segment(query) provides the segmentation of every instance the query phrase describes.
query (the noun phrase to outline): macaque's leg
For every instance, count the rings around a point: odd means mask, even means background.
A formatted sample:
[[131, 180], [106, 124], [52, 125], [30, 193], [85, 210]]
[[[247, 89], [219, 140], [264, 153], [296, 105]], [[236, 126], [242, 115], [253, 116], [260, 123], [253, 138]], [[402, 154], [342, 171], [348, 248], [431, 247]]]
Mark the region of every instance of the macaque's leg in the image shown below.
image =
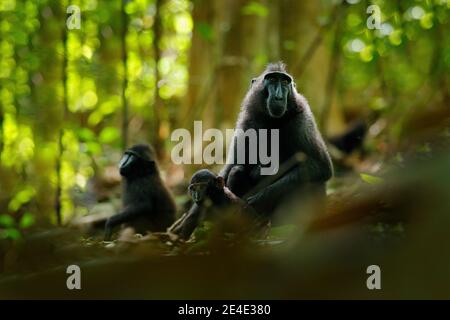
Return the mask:
[[226, 185], [236, 196], [241, 198], [244, 195], [251, 189], [251, 180], [249, 174], [245, 171], [245, 167], [241, 165], [238, 165], [233, 167], [230, 171]]
[[195, 229], [199, 224], [202, 213], [202, 208], [194, 203], [188, 212], [186, 213], [171, 226], [168, 230], [168, 232], [178, 235], [182, 239], [187, 240], [192, 234]]

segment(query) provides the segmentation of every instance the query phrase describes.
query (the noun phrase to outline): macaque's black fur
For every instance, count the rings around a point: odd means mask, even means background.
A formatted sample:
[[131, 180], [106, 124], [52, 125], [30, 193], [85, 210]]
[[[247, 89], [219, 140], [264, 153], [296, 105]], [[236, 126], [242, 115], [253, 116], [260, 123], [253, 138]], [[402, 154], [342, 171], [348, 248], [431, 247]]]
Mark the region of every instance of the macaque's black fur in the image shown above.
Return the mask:
[[[279, 158], [280, 168], [298, 155], [302, 155], [304, 160], [296, 163], [290, 170], [270, 184], [245, 200], [261, 214], [271, 214], [287, 195], [291, 194], [300, 188], [310, 185], [314, 185], [314, 190], [320, 189], [324, 194], [326, 181], [330, 179], [333, 173], [332, 163], [325, 144], [320, 133], [317, 128], [313, 115], [305, 98], [297, 92], [293, 79], [287, 72], [283, 63], [269, 64], [265, 71], [258, 77], [252, 80], [252, 84], [242, 104], [240, 112], [235, 129], [279, 129]], [[245, 196], [256, 185], [268, 177], [258, 174], [261, 164], [231, 164], [227, 163], [220, 172], [230, 190], [239, 197]], [[236, 144], [233, 149], [229, 154], [236, 154]], [[274, 91], [278, 96], [272, 97]], [[281, 88], [281, 83], [283, 90], [273, 88]]]
[[206, 169], [203, 169], [196, 172], [192, 177], [189, 186], [189, 191], [193, 199], [193, 203], [189, 211], [182, 216], [168, 231], [178, 235], [183, 239], [188, 239], [200, 222], [203, 217], [210, 219], [216, 217], [223, 211], [234, 205], [238, 207], [242, 207], [246, 204], [231, 192], [224, 184], [223, 178]]
[[209, 170], [205, 169], [201, 169], [195, 173], [192, 177], [190, 182], [190, 186], [194, 186], [196, 184], [201, 183], [205, 184], [202, 192], [203, 192], [202, 196], [200, 200], [195, 202], [200, 204], [209, 199], [213, 205], [221, 207], [239, 201], [239, 199], [235, 196], [225, 187], [224, 183], [223, 178], [217, 175]]
[[165, 231], [175, 220], [176, 205], [170, 192], [165, 185], [161, 178], [156, 160], [155, 151], [149, 146], [144, 144], [140, 144], [132, 147], [125, 152], [120, 164], [120, 172], [123, 177], [123, 211], [107, 220], [105, 228], [105, 240], [110, 240], [113, 228], [123, 224], [133, 227], [137, 233]]
[[365, 122], [360, 120], [351, 125], [345, 132], [339, 135], [329, 138], [328, 141], [333, 145], [346, 154], [351, 154], [355, 150], [362, 149], [364, 141], [366, 135], [368, 130], [367, 126]]

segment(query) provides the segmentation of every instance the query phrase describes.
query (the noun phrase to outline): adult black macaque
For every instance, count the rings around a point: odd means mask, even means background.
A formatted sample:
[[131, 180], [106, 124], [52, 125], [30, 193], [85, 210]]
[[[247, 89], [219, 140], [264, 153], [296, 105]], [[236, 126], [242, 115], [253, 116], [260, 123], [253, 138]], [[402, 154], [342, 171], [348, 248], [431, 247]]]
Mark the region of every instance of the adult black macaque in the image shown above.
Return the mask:
[[119, 164], [120, 174], [124, 177], [123, 188], [123, 211], [107, 220], [105, 228], [105, 240], [110, 240], [113, 228], [122, 224], [133, 227], [136, 232], [141, 233], [148, 231], [156, 232], [160, 231], [164, 231], [174, 222], [176, 209], [175, 203], [170, 192], [164, 184], [160, 176], [154, 150], [150, 146], [143, 144], [139, 144], [133, 146], [125, 152]]
[[245, 206], [245, 202], [234, 195], [225, 185], [223, 177], [219, 176], [207, 169], [203, 169], [196, 172], [191, 178], [188, 190], [193, 202], [193, 204], [188, 212], [186, 213], [170, 227], [168, 231], [179, 236], [181, 239], [188, 239], [199, 223], [203, 218], [212, 219], [216, 218], [227, 210], [238, 211]]
[[[245, 131], [249, 129], [256, 129], [259, 137], [258, 129], [279, 129], [279, 154], [280, 172], [273, 177], [271, 182], [260, 190], [255, 190], [254, 187], [272, 178], [259, 174], [263, 166], [258, 158], [258, 163], [254, 164], [248, 163], [248, 147], [245, 148], [246, 156], [246, 163], [242, 164], [230, 163], [230, 159], [220, 172], [230, 190], [239, 197], [243, 197], [259, 214], [270, 216], [286, 197], [295, 194], [301, 189], [301, 193], [316, 191], [324, 195], [326, 182], [332, 176], [333, 168], [326, 146], [318, 130], [309, 106], [305, 98], [297, 92], [292, 77], [286, 72], [285, 65], [280, 63], [269, 64], [264, 72], [258, 77], [252, 80], [252, 84], [242, 104], [236, 127]], [[236, 135], [228, 155], [237, 159]], [[270, 142], [267, 150], [271, 150]]]

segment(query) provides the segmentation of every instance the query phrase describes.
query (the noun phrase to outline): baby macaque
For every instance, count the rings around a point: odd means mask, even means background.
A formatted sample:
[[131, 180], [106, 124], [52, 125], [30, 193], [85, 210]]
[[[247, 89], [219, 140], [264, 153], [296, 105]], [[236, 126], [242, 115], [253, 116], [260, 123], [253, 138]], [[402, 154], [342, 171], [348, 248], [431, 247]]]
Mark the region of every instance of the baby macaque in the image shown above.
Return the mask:
[[223, 211], [239, 211], [246, 207], [245, 202], [232, 193], [225, 185], [223, 177], [217, 175], [206, 169], [198, 170], [192, 177], [188, 189], [190, 195], [193, 201], [193, 204], [188, 212], [186, 213], [169, 228], [169, 232], [173, 233], [184, 239], [188, 239], [200, 222], [202, 218], [213, 219], [219, 217]]

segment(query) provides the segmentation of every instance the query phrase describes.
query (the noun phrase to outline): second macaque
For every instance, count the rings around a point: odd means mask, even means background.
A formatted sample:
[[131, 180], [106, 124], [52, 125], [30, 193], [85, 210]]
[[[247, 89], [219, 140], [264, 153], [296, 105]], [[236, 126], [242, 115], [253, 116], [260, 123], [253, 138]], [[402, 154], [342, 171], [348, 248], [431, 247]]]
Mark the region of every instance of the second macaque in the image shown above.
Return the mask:
[[246, 206], [245, 202], [232, 193], [225, 185], [223, 177], [217, 175], [207, 169], [203, 169], [196, 172], [192, 177], [189, 185], [188, 190], [193, 202], [193, 204], [188, 212], [186, 213], [169, 228], [169, 232], [173, 233], [184, 239], [188, 239], [199, 224], [204, 219], [215, 219], [219, 218], [228, 212], [235, 213], [242, 213]]

